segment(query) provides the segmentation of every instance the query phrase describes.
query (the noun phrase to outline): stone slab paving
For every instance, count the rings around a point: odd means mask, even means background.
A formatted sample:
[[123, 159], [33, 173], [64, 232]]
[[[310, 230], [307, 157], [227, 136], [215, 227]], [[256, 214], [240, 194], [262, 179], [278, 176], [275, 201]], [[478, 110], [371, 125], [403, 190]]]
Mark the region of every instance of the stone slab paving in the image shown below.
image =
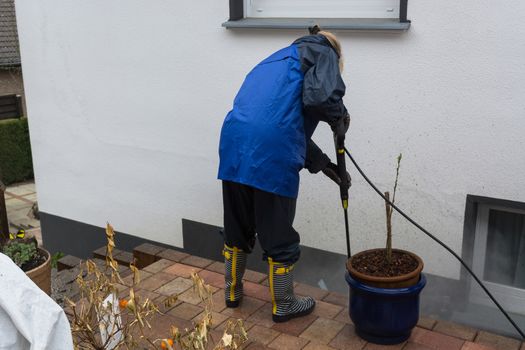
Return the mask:
[[[15, 232], [22, 228], [28, 230], [41, 227], [39, 220], [32, 215], [32, 208], [37, 199], [36, 194], [36, 190], [34, 182], [24, 182], [22, 183], [14, 184], [7, 187], [5, 193], [6, 204], [9, 224], [10, 224], [10, 231], [14, 233]], [[34, 233], [41, 244], [41, 239], [39, 233], [41, 231], [35, 231]]]
[[33, 181], [30, 181], [26, 182], [18, 183], [7, 186], [6, 191], [5, 191], [7, 195], [12, 196], [25, 196], [30, 195], [36, 193], [35, 185]]
[[[145, 257], [145, 261], [149, 261], [141, 271], [141, 281], [137, 287], [137, 294], [154, 300], [166, 315], [167, 319], [155, 321], [159, 330], [152, 335], [161, 338], [169, 323], [182, 329], [191, 326], [203, 316], [204, 306], [194, 293], [190, 276], [192, 272], [198, 273], [212, 288], [212, 339], [219, 340], [228, 321], [240, 318], [244, 320], [245, 326], [249, 336], [249, 342], [242, 348], [247, 350], [268, 349], [341, 350], [525, 350], [525, 344], [518, 340], [456, 324], [422, 317], [406, 343], [389, 346], [379, 345], [366, 342], [357, 335], [348, 314], [347, 295], [328, 292], [312, 286], [297, 284], [297, 292], [317, 297], [317, 309], [310, 315], [283, 323], [274, 323], [271, 318], [271, 304], [265, 275], [254, 271], [248, 271], [245, 281], [246, 294], [239, 308], [234, 309], [226, 308], [224, 304], [224, 277], [222, 273], [223, 264], [169, 249], [147, 245], [139, 247], [140, 252], [135, 257], [147, 254], [154, 255]], [[175, 293], [180, 294], [178, 299], [173, 305], [164, 305], [163, 300]], [[123, 296], [129, 290], [131, 276], [126, 276], [121, 292]], [[66, 269], [59, 272], [66, 279], [71, 279], [72, 273]], [[71, 257], [63, 257], [64, 265], [73, 264], [76, 260]]]

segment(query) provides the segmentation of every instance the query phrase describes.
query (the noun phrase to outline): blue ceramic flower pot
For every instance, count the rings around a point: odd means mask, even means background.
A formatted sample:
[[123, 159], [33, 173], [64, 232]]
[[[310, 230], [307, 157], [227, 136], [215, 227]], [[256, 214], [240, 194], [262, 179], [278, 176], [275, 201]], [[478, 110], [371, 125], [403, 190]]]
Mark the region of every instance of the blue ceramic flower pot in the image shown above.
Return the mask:
[[347, 272], [346, 279], [350, 288], [350, 296], [349, 311], [350, 317], [354, 324], [357, 334], [362, 338], [373, 343], [387, 345], [401, 343], [409, 338], [412, 330], [417, 324], [419, 317], [419, 296], [426, 283], [426, 277], [421, 272], [419, 281], [416, 285], [406, 288], [387, 289], [374, 287], [363, 284], [355, 279]]

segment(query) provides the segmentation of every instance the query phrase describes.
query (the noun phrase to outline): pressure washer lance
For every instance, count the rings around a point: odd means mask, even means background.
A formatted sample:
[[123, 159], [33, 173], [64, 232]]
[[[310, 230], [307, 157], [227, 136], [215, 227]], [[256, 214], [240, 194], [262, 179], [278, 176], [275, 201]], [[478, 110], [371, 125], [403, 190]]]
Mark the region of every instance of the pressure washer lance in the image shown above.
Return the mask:
[[348, 196], [349, 180], [347, 174], [345, 160], [345, 144], [344, 146], [346, 128], [344, 123], [339, 123], [337, 127], [335, 127], [334, 134], [334, 139], [336, 154], [338, 174], [341, 181], [339, 185], [340, 185], [340, 195], [342, 206], [344, 211], [345, 229], [346, 235], [347, 257], [351, 258], [351, 253], [349, 232], [348, 215], [348, 202], [349, 194]]

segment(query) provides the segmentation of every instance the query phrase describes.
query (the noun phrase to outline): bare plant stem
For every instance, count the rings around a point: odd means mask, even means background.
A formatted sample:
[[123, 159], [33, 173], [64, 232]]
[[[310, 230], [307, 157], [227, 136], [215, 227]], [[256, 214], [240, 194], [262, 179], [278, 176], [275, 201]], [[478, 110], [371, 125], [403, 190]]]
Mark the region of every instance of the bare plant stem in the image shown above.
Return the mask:
[[[386, 260], [388, 264], [392, 264], [392, 225], [391, 218], [392, 220], [393, 209], [387, 201], [385, 201], [386, 215], [387, 236], [386, 247]], [[401, 152], [397, 158], [396, 176], [393, 193], [391, 204], [395, 204], [396, 189], [397, 191], [399, 172], [400, 168], [400, 164], [402, 157]], [[386, 198], [390, 202], [390, 195], [388, 191], [384, 193]]]
[[388, 264], [391, 264], [392, 260], [392, 232], [391, 217], [392, 211], [389, 203], [387, 202], [390, 200], [390, 194], [388, 191], [384, 193], [386, 198], [388, 201], [385, 201], [386, 215], [386, 227], [387, 231], [386, 252], [386, 260]]
[[[392, 204], [395, 204], [395, 197], [398, 184], [398, 180], [400, 167], [400, 163], [402, 158], [402, 154], [400, 153], [397, 158], [396, 177], [394, 187], [392, 202]], [[392, 208], [390, 208], [390, 211], [392, 211]]]

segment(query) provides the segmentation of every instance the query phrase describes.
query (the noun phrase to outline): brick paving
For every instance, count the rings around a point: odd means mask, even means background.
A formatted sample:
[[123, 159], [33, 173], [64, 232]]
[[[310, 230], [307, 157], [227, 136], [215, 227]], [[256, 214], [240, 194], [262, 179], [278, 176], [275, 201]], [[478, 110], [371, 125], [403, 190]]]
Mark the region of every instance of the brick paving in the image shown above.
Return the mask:
[[421, 318], [420, 316], [417, 326], [419, 327], [431, 330], [433, 329], [437, 322], [436, 320], [426, 317], [422, 316]]
[[348, 304], [348, 298], [349, 298], [348, 294], [344, 294], [332, 292], [330, 292], [327, 296], [323, 298], [325, 302], [346, 307]]
[[335, 318], [334, 316], [334, 320], [345, 323], [350, 324], [352, 324], [352, 322], [349, 316], [349, 311], [348, 307], [346, 307], [341, 310], [341, 311]]
[[328, 303], [321, 300], [317, 300], [316, 306], [313, 312], [314, 315], [325, 318], [330, 319], [331, 319], [337, 316], [343, 309], [343, 307], [341, 306]]
[[492, 347], [498, 350], [520, 350], [521, 342], [515, 339], [510, 338], [495, 334], [484, 331], [480, 331], [477, 335], [476, 339], [476, 343], [479, 343], [487, 346]]
[[463, 347], [465, 340], [457, 338], [439, 333], [431, 331], [425, 329], [421, 329], [416, 327], [413, 331], [409, 341], [419, 344], [427, 346], [433, 349], [440, 350], [459, 350]]
[[143, 268], [143, 270], [152, 273], [158, 273], [167, 268], [175, 264], [173, 263], [175, 262], [165, 259], [161, 259]]
[[182, 260], [181, 259], [181, 263], [191, 266], [202, 268], [204, 268], [212, 264], [214, 262], [211, 260], [207, 259], [196, 256], [189, 256]]
[[358, 350], [362, 349], [366, 346], [367, 342], [358, 337], [353, 326], [351, 325], [345, 325], [330, 342], [329, 345], [336, 349], [343, 350]]
[[444, 321], [440, 321], [442, 322], [437, 323], [433, 329], [434, 331], [459, 338], [468, 341], [473, 341], [476, 336], [477, 331], [473, 328], [457, 324]]
[[166, 259], [172, 261], [179, 262], [189, 256], [188, 254], [178, 251], [171, 249], [165, 249], [158, 253], [157, 256], [162, 259]]
[[[389, 346], [384, 346], [366, 342], [357, 335], [348, 314], [347, 295], [325, 291], [315, 287], [299, 283], [296, 286], [297, 294], [313, 295], [317, 300], [316, 310], [310, 315], [283, 323], [274, 323], [271, 318], [271, 299], [268, 291], [266, 275], [255, 271], [247, 271], [244, 282], [246, 294], [240, 307], [236, 309], [225, 308], [223, 285], [224, 287], [223, 264], [199, 257], [191, 256], [172, 249], [165, 249], [148, 244], [136, 248], [134, 258], [142, 258], [141, 282], [136, 286], [136, 294], [154, 300], [164, 314], [154, 321], [153, 336], [160, 337], [173, 325], [182, 329], [192, 326], [203, 314], [204, 306], [194, 292], [190, 276], [192, 272], [198, 273], [212, 288], [213, 296], [211, 342], [218, 341], [229, 320], [243, 319], [249, 338], [243, 349], [252, 350], [262, 349], [349, 350], [525, 350], [525, 344], [518, 340], [452, 323], [421, 317], [409, 340], [405, 343]], [[71, 280], [78, 259], [67, 255], [61, 262], [62, 270], [58, 273]], [[123, 295], [128, 292], [132, 276], [128, 275], [124, 280], [125, 285], [119, 285], [119, 292]], [[170, 305], [163, 304], [166, 297], [178, 293], [178, 299]], [[96, 254], [102, 253], [100, 248]]]
[[[281, 323], [273, 323], [272, 328], [281, 332], [284, 333], [296, 336], [300, 336], [306, 329], [310, 327], [313, 322], [318, 318], [313, 315], [308, 315], [303, 317], [291, 320], [287, 322]], [[269, 310], [271, 313], [271, 304]], [[270, 318], [271, 321], [271, 315]]]
[[313, 342], [324, 344], [329, 344], [339, 333], [345, 326], [343, 323], [337, 321], [326, 319], [319, 317], [303, 332], [301, 333], [300, 337], [309, 340]]

